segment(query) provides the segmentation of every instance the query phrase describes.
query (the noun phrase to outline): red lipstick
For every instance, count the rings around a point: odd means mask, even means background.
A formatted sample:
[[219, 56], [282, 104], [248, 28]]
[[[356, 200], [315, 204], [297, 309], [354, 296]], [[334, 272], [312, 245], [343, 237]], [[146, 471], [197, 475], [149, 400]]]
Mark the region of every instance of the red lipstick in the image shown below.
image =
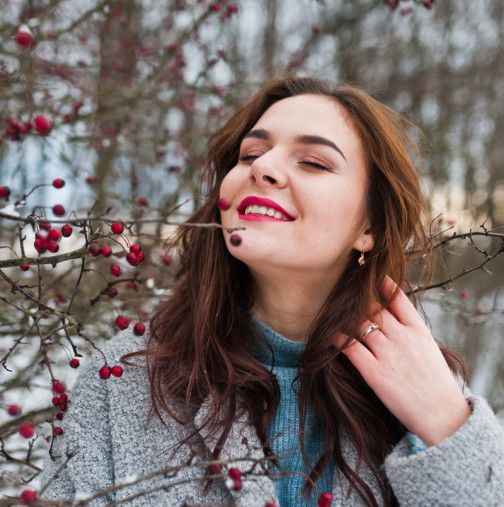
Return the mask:
[[265, 215], [245, 215], [244, 213], [246, 208], [251, 205], [255, 205], [264, 206], [268, 208], [271, 208], [281, 213], [290, 221], [295, 220], [291, 215], [275, 202], [269, 199], [256, 196], [249, 196], [244, 198], [238, 207], [239, 218], [246, 220], [267, 221], [286, 221]]

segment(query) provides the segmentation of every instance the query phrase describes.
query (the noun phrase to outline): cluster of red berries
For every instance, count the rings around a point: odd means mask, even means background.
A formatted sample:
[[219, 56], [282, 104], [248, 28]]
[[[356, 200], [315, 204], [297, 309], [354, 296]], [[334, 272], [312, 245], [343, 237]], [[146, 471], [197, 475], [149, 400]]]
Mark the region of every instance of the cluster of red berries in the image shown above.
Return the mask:
[[69, 123], [77, 117], [82, 106], [83, 106], [83, 102], [81, 101], [77, 101], [79, 102], [74, 103], [72, 107], [72, 113], [68, 113], [64, 114], [63, 119], [63, 123]]
[[59, 290], [56, 290], [54, 296], [54, 305], [57, 307], [63, 305], [67, 300], [63, 293]]
[[118, 365], [111, 367], [107, 365], [105, 365], [99, 370], [99, 374], [102, 379], [107, 379], [111, 377], [111, 375], [117, 377], [121, 377], [123, 373], [123, 369], [122, 367]]
[[[39, 223], [39, 230], [35, 235], [34, 247], [40, 255], [47, 251], [54, 253], [59, 252], [59, 242], [62, 237], [69, 237], [72, 233], [72, 227], [68, 224], [63, 225], [62, 229], [53, 228], [50, 223], [44, 222]], [[26, 266], [21, 266], [21, 269], [26, 270]]]
[[[68, 395], [65, 393], [63, 393], [58, 396], [53, 396], [52, 401], [53, 406], [57, 407], [59, 410], [55, 416], [57, 420], [63, 420], [64, 416], [64, 412], [67, 410], [69, 401]], [[57, 436], [62, 434], [63, 430], [58, 427], [54, 427], [54, 434]]]
[[[231, 204], [230, 204], [229, 200], [228, 200], [224, 198], [220, 198], [217, 203], [218, 208], [222, 211], [226, 211], [230, 209]], [[240, 235], [235, 233], [233, 233], [230, 237], [230, 243], [234, 246], [238, 246], [241, 244], [242, 240]]]
[[[410, 0], [383, 0], [384, 4], [388, 6], [391, 11], [395, 11], [399, 6], [401, 2], [407, 2]], [[415, 0], [417, 3], [421, 3], [425, 9], [432, 9], [434, 5], [434, 0]], [[413, 12], [414, 9], [411, 5], [404, 8], [400, 9], [400, 14], [405, 16]]]
[[241, 478], [241, 471], [237, 468], [230, 468], [228, 471], [228, 476], [229, 478], [232, 482], [232, 486], [231, 486], [234, 491], [239, 491], [241, 490], [243, 486]]
[[[126, 330], [129, 326], [129, 319], [121, 315], [120, 315], [116, 318], [115, 322], [116, 326], [121, 330]], [[133, 331], [135, 335], [139, 336], [143, 336], [146, 330], [146, 328], [145, 324], [141, 322], [137, 322], [134, 326]]]
[[23, 135], [30, 133], [34, 127], [36, 132], [42, 135], [48, 134], [52, 128], [52, 123], [45, 115], [38, 115], [33, 118], [33, 121], [29, 120], [23, 123], [11, 117], [7, 117], [6, 122], [7, 120], [8, 125], [5, 131], [4, 135], [15, 141], [21, 141]]
[[238, 12], [238, 8], [236, 4], [230, 4], [226, 6], [224, 2], [220, 3], [216, 2], [210, 6], [210, 10], [214, 12], [219, 12], [223, 11], [220, 19], [222, 23], [223, 22], [229, 19]]

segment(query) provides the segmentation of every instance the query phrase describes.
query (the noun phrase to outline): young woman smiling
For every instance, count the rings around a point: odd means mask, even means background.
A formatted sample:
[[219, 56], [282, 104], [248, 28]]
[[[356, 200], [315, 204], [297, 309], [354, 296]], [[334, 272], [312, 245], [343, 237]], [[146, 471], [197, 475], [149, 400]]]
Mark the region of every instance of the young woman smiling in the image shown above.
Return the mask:
[[[287, 506], [316, 505], [321, 492], [327, 492], [318, 505], [329, 505], [331, 492], [334, 505], [504, 505], [504, 433], [484, 400], [461, 390], [454, 374], [461, 363], [454, 353], [440, 349], [401, 287], [406, 286], [406, 269], [414, 251], [429, 268], [428, 242], [422, 227], [423, 205], [418, 175], [412, 163], [416, 148], [407, 133], [401, 117], [359, 89], [348, 86], [334, 87], [314, 79], [295, 78], [271, 81], [210, 139], [207, 173], [208, 199], [178, 232], [177, 245], [181, 262], [173, 295], [158, 307], [147, 342], [129, 335], [113, 339], [104, 347], [108, 358], [126, 354], [128, 365], [121, 380], [104, 384], [97, 376], [98, 356], [80, 378], [63, 437], [57, 441], [61, 458], [47, 464], [43, 482], [60, 470], [44, 494], [58, 499], [123, 485], [99, 500], [137, 505], [188, 505], [232, 500], [243, 506]], [[224, 229], [195, 228], [188, 224], [221, 222]], [[200, 465], [213, 459], [226, 463], [221, 471]], [[188, 464], [168, 476], [154, 471]], [[64, 468], [65, 451], [80, 448]], [[266, 472], [256, 463], [267, 461]], [[224, 480], [230, 468], [233, 481]]]

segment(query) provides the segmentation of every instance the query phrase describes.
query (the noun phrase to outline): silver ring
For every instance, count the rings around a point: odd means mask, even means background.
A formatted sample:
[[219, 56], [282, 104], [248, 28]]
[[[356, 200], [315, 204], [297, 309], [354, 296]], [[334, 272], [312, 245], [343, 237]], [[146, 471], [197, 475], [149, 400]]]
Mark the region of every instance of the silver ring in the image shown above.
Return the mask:
[[371, 322], [371, 324], [365, 328], [366, 329], [362, 332], [360, 336], [360, 340], [363, 341], [368, 335], [370, 333], [374, 330], [379, 329], [379, 325], [377, 323], [373, 322]]

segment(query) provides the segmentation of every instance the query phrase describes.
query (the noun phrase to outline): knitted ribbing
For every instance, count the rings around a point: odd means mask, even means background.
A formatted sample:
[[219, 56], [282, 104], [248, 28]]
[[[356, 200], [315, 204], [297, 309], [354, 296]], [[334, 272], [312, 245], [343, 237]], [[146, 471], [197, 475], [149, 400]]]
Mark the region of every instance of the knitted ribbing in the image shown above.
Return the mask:
[[[297, 373], [298, 360], [305, 347], [304, 343], [290, 340], [280, 335], [253, 316], [253, 322], [266, 338], [273, 351], [273, 358], [269, 350], [257, 350], [256, 355], [266, 367], [275, 374], [280, 388], [280, 402], [277, 412], [270, 424], [267, 433], [271, 448], [280, 458], [281, 471], [275, 482], [276, 491], [279, 498], [281, 507], [298, 507], [310, 505], [316, 505], [318, 496], [322, 492], [332, 490], [332, 479], [334, 475], [334, 465], [332, 460], [325, 470], [322, 478], [318, 480], [316, 484], [318, 491], [314, 489], [309, 500], [300, 493], [310, 472], [309, 468], [304, 462], [300, 447], [299, 436], [300, 432], [299, 421], [299, 408], [294, 379]], [[319, 458], [323, 447], [324, 434], [322, 422], [309, 407], [306, 419], [304, 440], [306, 453], [311, 465], [315, 465]]]

